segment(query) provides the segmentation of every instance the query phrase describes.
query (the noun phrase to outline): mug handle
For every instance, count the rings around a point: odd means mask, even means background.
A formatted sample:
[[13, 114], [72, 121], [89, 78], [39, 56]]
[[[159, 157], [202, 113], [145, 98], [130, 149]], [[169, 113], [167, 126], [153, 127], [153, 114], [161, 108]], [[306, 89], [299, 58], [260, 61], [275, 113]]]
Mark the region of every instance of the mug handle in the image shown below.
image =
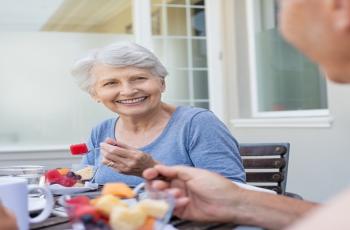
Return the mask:
[[29, 222], [32, 223], [37, 223], [41, 222], [45, 220], [50, 216], [54, 206], [54, 201], [53, 196], [49, 189], [44, 187], [42, 187], [35, 185], [30, 185], [29, 184], [28, 189], [29, 192], [33, 190], [39, 190], [45, 197], [46, 203], [45, 207], [39, 215], [33, 218], [29, 217]]

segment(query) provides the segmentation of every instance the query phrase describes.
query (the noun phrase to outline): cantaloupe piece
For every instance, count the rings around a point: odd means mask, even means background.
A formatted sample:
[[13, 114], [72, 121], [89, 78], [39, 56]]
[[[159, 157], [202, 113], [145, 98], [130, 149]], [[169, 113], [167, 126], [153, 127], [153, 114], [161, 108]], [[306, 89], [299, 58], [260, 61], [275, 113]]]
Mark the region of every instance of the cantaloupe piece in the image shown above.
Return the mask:
[[95, 206], [98, 200], [101, 196], [91, 199], [90, 200], [90, 205]]
[[68, 168], [58, 168], [57, 171], [63, 176], [67, 175], [67, 173], [71, 170]]
[[143, 226], [137, 230], [154, 230], [155, 224], [155, 218], [151, 217], [147, 217], [147, 218]]
[[128, 208], [121, 206], [117, 206], [112, 209], [112, 212], [109, 221], [110, 225], [113, 230], [136, 230], [143, 226], [146, 220], [146, 215], [140, 208], [135, 206]]
[[149, 216], [154, 217], [159, 219], [164, 217], [168, 210], [169, 210], [169, 206], [167, 202], [163, 200], [145, 199], [143, 200], [142, 200], [136, 205], [138, 206]]
[[127, 207], [127, 204], [123, 202], [117, 197], [113, 195], [109, 194], [110, 195], [104, 195], [97, 199], [93, 206], [101, 213], [105, 216], [107, 216], [108, 217], [111, 213], [113, 208], [117, 206], [123, 206]]
[[106, 195], [110, 194], [116, 196], [120, 198], [133, 198], [135, 195], [134, 191], [127, 185], [124, 183], [108, 183], [106, 184], [105, 184], [102, 190], [102, 195]]

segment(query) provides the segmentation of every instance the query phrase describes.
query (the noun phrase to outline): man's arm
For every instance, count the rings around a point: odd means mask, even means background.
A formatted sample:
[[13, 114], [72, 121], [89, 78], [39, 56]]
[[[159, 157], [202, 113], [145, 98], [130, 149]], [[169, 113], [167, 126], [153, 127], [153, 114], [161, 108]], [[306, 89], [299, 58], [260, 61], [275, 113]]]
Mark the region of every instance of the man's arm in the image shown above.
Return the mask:
[[[247, 190], [243, 190], [240, 195], [240, 200], [237, 207], [232, 207], [232, 213], [235, 213], [236, 216], [233, 215], [234, 221], [236, 223], [246, 225], [251, 225], [258, 226], [263, 228], [272, 229], [281, 229], [289, 225], [303, 216], [318, 205], [314, 203], [290, 198], [280, 195], [275, 195], [266, 193]], [[236, 197], [231, 199], [237, 199]]]
[[[270, 229], [281, 229], [292, 223], [317, 205], [313, 203], [289, 198], [283, 196], [247, 190], [239, 187], [227, 179], [217, 174], [202, 169], [180, 166], [175, 166], [171, 167], [159, 165], [144, 171], [143, 176], [148, 180], [153, 180], [148, 183], [155, 189], [166, 190], [174, 195], [176, 199], [176, 207], [174, 211], [175, 215], [183, 219], [206, 222], [220, 222], [233, 223], [245, 225], [252, 225]], [[160, 177], [163, 180], [154, 180]]]

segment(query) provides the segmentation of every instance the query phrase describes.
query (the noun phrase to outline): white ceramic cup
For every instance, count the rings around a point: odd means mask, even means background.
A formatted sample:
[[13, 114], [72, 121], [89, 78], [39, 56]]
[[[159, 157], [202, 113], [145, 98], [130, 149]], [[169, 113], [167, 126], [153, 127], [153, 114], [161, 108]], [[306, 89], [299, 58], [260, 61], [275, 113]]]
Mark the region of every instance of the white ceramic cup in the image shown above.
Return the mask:
[[[29, 227], [29, 223], [38, 223], [43, 221], [49, 217], [52, 211], [54, 204], [53, 197], [49, 189], [35, 185], [27, 185], [27, 180], [23, 178], [13, 177], [0, 177], [0, 199], [2, 204], [11, 211], [15, 214], [17, 221], [18, 226], [20, 230], [27, 230]], [[46, 206], [39, 215], [33, 218], [29, 217], [28, 204], [28, 193], [33, 190], [39, 190], [44, 196], [46, 200]]]

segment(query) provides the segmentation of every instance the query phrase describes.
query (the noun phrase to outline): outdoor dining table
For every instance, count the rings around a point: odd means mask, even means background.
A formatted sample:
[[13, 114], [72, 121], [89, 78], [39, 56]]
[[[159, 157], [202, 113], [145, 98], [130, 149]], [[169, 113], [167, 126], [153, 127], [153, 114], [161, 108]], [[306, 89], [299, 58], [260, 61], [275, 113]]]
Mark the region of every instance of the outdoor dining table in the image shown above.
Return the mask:
[[[182, 230], [210, 230], [214, 229], [227, 230], [235, 229], [233, 230], [264, 230], [261, 228], [246, 226], [238, 226], [234, 224], [212, 223], [202, 223], [179, 219], [175, 217], [172, 217], [169, 223], [177, 229]], [[53, 215], [43, 222], [30, 225], [30, 230], [68, 230], [73, 228], [67, 217], [63, 217]], [[100, 194], [101, 187], [96, 191], [86, 192], [79, 195], [85, 195], [91, 197], [96, 197], [96, 195]], [[59, 196], [56, 196], [55, 199], [58, 200]]]

